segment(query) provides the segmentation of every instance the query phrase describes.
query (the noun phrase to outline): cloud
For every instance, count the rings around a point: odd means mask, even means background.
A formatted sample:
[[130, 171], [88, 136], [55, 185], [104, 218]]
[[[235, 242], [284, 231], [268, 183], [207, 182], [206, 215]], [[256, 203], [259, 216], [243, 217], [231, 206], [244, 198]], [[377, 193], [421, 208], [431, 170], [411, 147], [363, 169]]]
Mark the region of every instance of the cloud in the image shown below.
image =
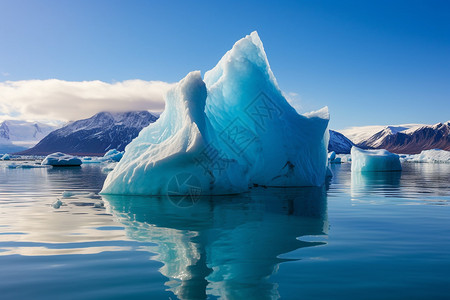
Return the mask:
[[148, 110], [160, 113], [164, 108], [164, 95], [173, 84], [159, 81], [127, 80], [122, 82], [110, 83], [99, 81], [83, 81], [79, 82], [51, 79], [49, 80], [0, 81], [0, 119], [19, 119], [39, 121], [57, 120], [62, 121], [67, 121], [87, 118], [101, 111], [108, 111], [115, 112], [137, 110]]

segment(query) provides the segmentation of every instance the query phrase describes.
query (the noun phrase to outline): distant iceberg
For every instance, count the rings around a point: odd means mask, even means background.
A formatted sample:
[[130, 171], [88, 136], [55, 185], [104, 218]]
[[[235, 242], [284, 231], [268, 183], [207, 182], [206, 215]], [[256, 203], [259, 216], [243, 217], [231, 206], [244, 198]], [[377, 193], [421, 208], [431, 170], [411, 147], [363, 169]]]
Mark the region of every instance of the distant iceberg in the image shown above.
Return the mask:
[[365, 172], [388, 171], [401, 171], [402, 169], [399, 157], [399, 155], [395, 154], [383, 149], [377, 150], [364, 150], [357, 147], [353, 146], [351, 150], [351, 159], [352, 163], [351, 170], [353, 172]]
[[11, 158], [9, 154], [5, 154], [1, 156], [0, 160], [10, 160]]
[[125, 151], [119, 151], [116, 149], [111, 149], [104, 154], [103, 159], [106, 161], [113, 161], [117, 162], [120, 161], [123, 156], [124, 152]]
[[328, 159], [329, 163], [339, 164], [342, 163], [342, 159], [336, 155], [335, 151], [333, 151], [328, 154]]
[[102, 193], [109, 194], [159, 195], [186, 195], [231, 194], [246, 191], [250, 185], [279, 186], [321, 186], [324, 182], [327, 168], [328, 124], [328, 108], [305, 115], [300, 115], [286, 101], [269, 66], [262, 43], [257, 34], [253, 33], [238, 41], [224, 56], [214, 68], [206, 73], [203, 81], [199, 71], [191, 72], [166, 94], [166, 110], [157, 121], [143, 129], [138, 136], [126, 147], [124, 156], [104, 182]]
[[108, 151], [101, 157], [93, 157], [87, 156], [82, 158], [82, 162], [88, 164], [92, 164], [107, 163], [116, 162], [120, 161], [123, 156], [124, 152], [125, 151], [119, 151], [116, 149], [112, 149]]
[[450, 163], [450, 151], [447, 151], [439, 149], [432, 149], [430, 150], [425, 150], [420, 153], [421, 154], [411, 155], [402, 155], [402, 161], [408, 162], [425, 163]]
[[59, 152], [57, 152], [49, 155], [43, 160], [41, 164], [43, 165], [60, 166], [80, 166], [82, 163], [81, 159], [78, 158], [70, 155]]

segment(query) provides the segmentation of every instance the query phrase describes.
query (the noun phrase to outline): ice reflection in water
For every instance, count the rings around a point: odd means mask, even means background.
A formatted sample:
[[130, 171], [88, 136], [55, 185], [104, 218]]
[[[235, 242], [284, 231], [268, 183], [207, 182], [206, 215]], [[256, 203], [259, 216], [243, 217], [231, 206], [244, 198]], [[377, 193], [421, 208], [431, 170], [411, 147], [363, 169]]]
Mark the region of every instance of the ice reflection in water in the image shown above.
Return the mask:
[[[450, 196], [450, 164], [414, 163], [404, 163], [402, 172], [351, 172], [350, 193], [354, 203], [362, 202], [376, 204], [386, 203], [407, 204], [436, 204], [434, 205], [448, 204], [447, 200], [443, 200], [442, 196], [446, 197]], [[335, 182], [340, 183], [339, 177]], [[348, 166], [343, 166], [339, 168], [348, 168]], [[348, 182], [343, 183], [348, 185]], [[383, 198], [378, 197], [383, 196]]]
[[191, 208], [181, 208], [174, 205], [170, 199], [163, 197], [104, 196], [114, 214], [125, 227], [128, 236], [137, 241], [154, 243], [158, 246], [149, 247], [150, 251], [158, 254], [156, 258], [164, 264], [160, 272], [170, 279], [166, 284], [172, 292], [182, 299], [205, 299], [208, 295], [221, 296], [227, 299], [269, 299], [278, 298], [277, 284], [270, 281], [270, 277], [277, 269], [278, 264], [283, 261], [281, 255], [300, 248], [321, 245], [323, 241], [310, 242], [302, 241], [300, 237], [310, 235], [326, 235], [328, 231], [326, 200], [326, 192], [324, 188], [279, 189], [268, 189], [256, 188], [248, 194], [213, 198], [203, 197]]

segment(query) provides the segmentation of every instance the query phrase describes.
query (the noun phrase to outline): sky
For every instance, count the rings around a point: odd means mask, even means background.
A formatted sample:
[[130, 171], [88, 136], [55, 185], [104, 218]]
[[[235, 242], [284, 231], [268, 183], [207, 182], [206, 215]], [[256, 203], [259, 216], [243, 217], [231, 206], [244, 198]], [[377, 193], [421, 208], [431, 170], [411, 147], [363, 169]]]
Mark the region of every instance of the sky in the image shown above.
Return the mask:
[[291, 98], [300, 112], [306, 112], [328, 106], [330, 111], [330, 129], [341, 129], [353, 126], [417, 123], [432, 124], [450, 120], [450, 1], [383, 1], [194, 1], [80, 0], [76, 1], [58, 0], [0, 0], [0, 119], [57, 120], [67, 121], [87, 117], [98, 111], [111, 111], [147, 109], [160, 112], [164, 106], [164, 94], [172, 83], [179, 81], [190, 71], [201, 70], [203, 74], [214, 66], [236, 41], [256, 29], [262, 40], [272, 69], [282, 90]]

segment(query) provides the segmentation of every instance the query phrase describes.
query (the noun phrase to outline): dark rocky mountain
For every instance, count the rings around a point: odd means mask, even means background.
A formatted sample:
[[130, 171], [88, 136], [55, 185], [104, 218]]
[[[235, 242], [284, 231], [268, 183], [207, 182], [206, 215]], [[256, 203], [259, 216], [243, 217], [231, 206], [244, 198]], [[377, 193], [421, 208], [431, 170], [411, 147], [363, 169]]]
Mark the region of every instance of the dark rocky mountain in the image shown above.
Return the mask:
[[50, 133], [32, 148], [18, 153], [24, 155], [46, 155], [56, 152], [61, 152], [76, 155], [102, 155], [110, 149], [124, 150], [125, 146], [133, 140], [143, 128], [156, 121], [157, 117], [146, 111], [136, 111], [134, 112], [117, 113], [103, 112], [99, 113], [90, 118], [76, 121], [70, 123], [65, 126]]
[[433, 125], [424, 126], [410, 130], [402, 131], [391, 134], [385, 130], [379, 132], [361, 145], [363, 146], [373, 148], [382, 148], [395, 153], [414, 154], [420, 153], [422, 150], [437, 149], [447, 150], [450, 151], [450, 121], [444, 123], [440, 123]]
[[330, 136], [329, 144], [328, 146], [328, 150], [329, 152], [334, 151], [338, 154], [349, 154], [351, 149], [354, 144], [346, 137], [342, 134], [338, 132], [333, 130], [329, 130]]

